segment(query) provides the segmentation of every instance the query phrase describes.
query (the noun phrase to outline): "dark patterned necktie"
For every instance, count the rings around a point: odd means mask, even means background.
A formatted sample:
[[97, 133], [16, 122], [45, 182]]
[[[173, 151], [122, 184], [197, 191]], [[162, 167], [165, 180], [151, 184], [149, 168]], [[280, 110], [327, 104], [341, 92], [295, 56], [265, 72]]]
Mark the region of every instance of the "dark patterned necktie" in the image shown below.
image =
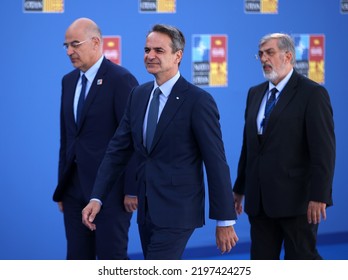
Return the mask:
[[147, 121], [146, 138], [146, 147], [148, 151], [150, 151], [157, 124], [159, 108], [159, 96], [161, 93], [161, 91], [158, 86], [154, 92], [153, 97], [150, 104]]
[[83, 107], [85, 100], [86, 89], [87, 79], [85, 75], [83, 73], [82, 78], [82, 85], [80, 95], [78, 102], [77, 110], [76, 123], [78, 124], [80, 120]]
[[274, 87], [271, 91], [271, 95], [267, 101], [266, 103], [265, 110], [264, 118], [262, 124], [263, 130], [263, 134], [266, 130], [266, 129], [270, 116], [271, 113], [275, 105], [276, 101], [276, 93], [279, 91]]

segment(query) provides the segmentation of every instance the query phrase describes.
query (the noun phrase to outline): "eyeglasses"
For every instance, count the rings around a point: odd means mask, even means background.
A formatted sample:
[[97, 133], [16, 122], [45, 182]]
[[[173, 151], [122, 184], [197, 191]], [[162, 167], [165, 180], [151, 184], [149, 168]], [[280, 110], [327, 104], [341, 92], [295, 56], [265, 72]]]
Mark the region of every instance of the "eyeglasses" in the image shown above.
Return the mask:
[[266, 55], [268, 57], [273, 57], [276, 53], [280, 52], [280, 53], [284, 52], [282, 53], [287, 53], [287, 51], [279, 50], [281, 51], [276, 51], [273, 49], [268, 49], [264, 51], [259, 51], [257, 55], [256, 53], [255, 56], [256, 60], [261, 60], [264, 55]]
[[68, 50], [69, 46], [73, 48], [73, 49], [77, 49], [77, 48], [88, 40], [87, 38], [86, 40], [79, 42], [81, 41], [73, 41], [69, 43], [65, 43], [63, 44], [63, 48], [66, 50]]

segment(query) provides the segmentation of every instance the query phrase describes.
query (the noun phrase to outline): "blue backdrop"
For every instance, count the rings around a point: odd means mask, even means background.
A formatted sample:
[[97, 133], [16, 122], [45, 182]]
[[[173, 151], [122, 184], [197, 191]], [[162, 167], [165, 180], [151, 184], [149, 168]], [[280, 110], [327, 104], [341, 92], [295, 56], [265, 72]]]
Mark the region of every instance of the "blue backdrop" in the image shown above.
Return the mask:
[[[330, 94], [334, 112], [337, 141], [337, 157], [334, 184], [334, 207], [328, 209], [328, 219], [320, 224], [319, 233], [324, 234], [348, 232], [347, 176], [348, 140], [346, 108], [348, 104], [346, 85], [348, 76], [348, 15], [340, 12], [340, 0], [279, 0], [278, 14], [252, 14], [244, 12], [244, 0], [176, 0], [176, 13], [139, 13], [139, 0], [65, 0], [64, 13], [23, 13], [23, 0], [2, 1], [0, 15], [3, 37], [0, 47], [2, 56], [1, 63], [0, 120], [1, 134], [0, 157], [1, 164], [0, 173], [1, 212], [0, 237], [0, 259], [65, 259], [66, 246], [62, 215], [51, 198], [57, 179], [59, 132], [60, 85], [62, 76], [73, 68], [62, 47], [66, 28], [78, 17], [89, 17], [99, 24], [104, 35], [120, 35], [122, 39], [122, 65], [132, 71], [141, 83], [153, 79], [145, 70], [143, 63], [143, 48], [147, 31], [156, 23], [165, 23], [178, 26], [184, 33], [187, 39], [187, 45], [180, 71], [188, 80], [192, 80], [191, 37], [195, 34], [226, 34], [228, 38], [228, 87], [206, 88], [215, 98], [220, 110], [224, 142], [233, 181], [235, 177], [242, 138], [243, 118], [247, 91], [250, 86], [264, 81], [260, 65], [255, 59], [259, 37], [271, 32], [284, 32], [292, 34], [325, 34], [325, 85]], [[207, 219], [207, 225], [196, 231], [188, 244], [189, 248], [215, 245], [215, 222]], [[134, 215], [130, 232], [129, 252], [138, 254], [141, 250]], [[249, 227], [246, 215], [242, 215], [235, 227], [242, 242], [249, 242]]]

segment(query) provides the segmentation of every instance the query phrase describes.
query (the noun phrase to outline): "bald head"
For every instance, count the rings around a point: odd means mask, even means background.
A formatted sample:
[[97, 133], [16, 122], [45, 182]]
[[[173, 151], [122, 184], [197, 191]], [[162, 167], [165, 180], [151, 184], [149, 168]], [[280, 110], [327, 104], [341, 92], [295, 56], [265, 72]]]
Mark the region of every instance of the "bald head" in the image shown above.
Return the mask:
[[85, 72], [98, 61], [103, 54], [103, 48], [102, 35], [100, 30], [98, 26], [95, 22], [88, 18], [79, 18], [72, 23], [68, 28], [65, 35], [65, 43], [64, 43], [67, 48], [67, 53], [74, 67], [78, 68], [82, 71]]
[[75, 20], [69, 27], [67, 31], [73, 31], [83, 33], [85, 36], [90, 37], [97, 37], [101, 40], [102, 39], [102, 35], [100, 30], [96, 23], [90, 19], [88, 18], [80, 18], [76, 20]]

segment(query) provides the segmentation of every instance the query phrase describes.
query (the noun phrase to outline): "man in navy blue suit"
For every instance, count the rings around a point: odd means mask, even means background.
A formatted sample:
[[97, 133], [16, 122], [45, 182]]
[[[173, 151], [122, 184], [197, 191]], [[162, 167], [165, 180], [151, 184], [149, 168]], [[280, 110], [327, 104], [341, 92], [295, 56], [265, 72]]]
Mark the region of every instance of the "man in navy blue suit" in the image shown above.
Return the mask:
[[[108, 193], [113, 190], [114, 183], [119, 177], [133, 152], [137, 166], [138, 197], [126, 196], [125, 205], [129, 212], [139, 209], [137, 218], [144, 259], [180, 259], [188, 241], [195, 228], [204, 226], [205, 212], [205, 192], [203, 170], [204, 164], [208, 180], [209, 208], [209, 218], [217, 220], [216, 235], [216, 244], [222, 253], [228, 252], [235, 246], [238, 239], [233, 227], [236, 217], [229, 167], [226, 160], [219, 119], [219, 113], [215, 101], [209, 93], [185, 80], [179, 72], [179, 66], [184, 52], [185, 39], [181, 31], [174, 27], [166, 25], [155, 25], [146, 37], [144, 60], [147, 71], [154, 76], [154, 80], [135, 88], [132, 92], [122, 121], [110, 143], [98, 173], [89, 204], [85, 208], [82, 213], [83, 223], [93, 231], [96, 227], [94, 221], [101, 208], [101, 204], [109, 197]], [[146, 143], [148, 111], [154, 92], [160, 88], [157, 124], [152, 143]]]
[[[116, 129], [121, 121], [129, 95], [133, 87], [138, 85], [136, 78], [126, 69], [107, 60], [103, 55], [103, 45], [102, 36], [99, 28], [91, 19], [81, 18], [73, 22], [66, 31], [64, 46], [73, 65], [76, 69], [64, 76], [62, 80], [61, 112], [60, 119], [60, 142], [58, 183], [52, 199], [57, 202], [64, 215], [64, 221], [67, 243], [67, 259], [127, 259], [128, 233], [132, 214], [126, 211], [123, 204], [125, 185], [128, 193], [136, 192], [136, 188], [132, 181], [131, 168], [130, 166], [126, 174], [113, 183], [117, 185], [104, 202], [102, 212], [96, 221], [99, 230], [93, 232], [89, 231], [81, 222], [81, 211], [89, 200], [98, 169], [108, 144]], [[86, 80], [86, 85], [82, 85], [82, 78]], [[83, 105], [79, 102], [80, 95], [82, 99]], [[83, 87], [85, 92], [80, 94]]]

